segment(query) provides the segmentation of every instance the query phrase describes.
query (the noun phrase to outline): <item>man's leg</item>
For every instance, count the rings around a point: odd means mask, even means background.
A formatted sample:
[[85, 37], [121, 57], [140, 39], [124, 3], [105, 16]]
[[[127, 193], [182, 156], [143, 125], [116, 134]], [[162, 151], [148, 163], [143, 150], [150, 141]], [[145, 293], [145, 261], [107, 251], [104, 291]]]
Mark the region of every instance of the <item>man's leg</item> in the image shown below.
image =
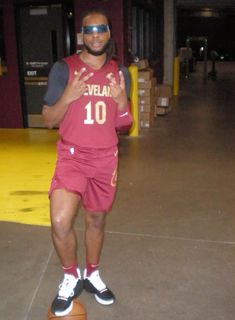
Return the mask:
[[51, 226], [52, 239], [57, 253], [60, 259], [62, 266], [67, 267], [73, 264], [77, 259], [77, 241], [75, 233], [73, 229], [73, 225], [78, 209], [79, 202], [79, 198], [77, 194], [69, 192], [64, 189], [57, 189], [52, 192], [50, 203], [50, 210], [51, 220], [52, 228]]
[[84, 288], [89, 292], [94, 294], [97, 301], [102, 304], [107, 305], [114, 303], [115, 297], [111, 290], [106, 285], [102, 280], [99, 274], [99, 264], [104, 238], [106, 217], [112, 206], [114, 200], [116, 189], [115, 180], [116, 182], [117, 162], [117, 147], [107, 150], [103, 157], [100, 158], [96, 173], [94, 177], [89, 179], [85, 194], [83, 200], [83, 204], [87, 211], [85, 219], [86, 223], [86, 231], [85, 235], [86, 249], [86, 268], [84, 272]]
[[68, 314], [72, 308], [72, 300], [82, 292], [82, 284], [80, 272], [77, 266], [77, 239], [73, 228], [74, 220], [78, 211], [79, 199], [77, 194], [69, 192], [64, 189], [57, 189], [52, 192], [50, 200], [51, 230], [53, 243], [60, 260], [65, 273], [63, 281], [59, 287], [59, 290], [52, 304], [52, 312], [58, 316], [62, 316]]
[[87, 262], [88, 262], [95, 265], [99, 263], [103, 245], [104, 237], [105, 224], [106, 218], [106, 213], [96, 213], [86, 212], [85, 219], [86, 230], [85, 233], [86, 255]]
[[98, 268], [103, 245], [104, 238], [105, 226], [106, 217], [107, 213], [96, 213], [86, 212], [85, 220], [86, 224], [85, 238], [86, 248], [86, 262], [87, 266], [84, 272], [84, 288], [89, 292], [94, 294], [97, 301], [102, 304], [107, 305], [114, 303], [115, 297], [111, 290], [107, 287], [100, 277]]

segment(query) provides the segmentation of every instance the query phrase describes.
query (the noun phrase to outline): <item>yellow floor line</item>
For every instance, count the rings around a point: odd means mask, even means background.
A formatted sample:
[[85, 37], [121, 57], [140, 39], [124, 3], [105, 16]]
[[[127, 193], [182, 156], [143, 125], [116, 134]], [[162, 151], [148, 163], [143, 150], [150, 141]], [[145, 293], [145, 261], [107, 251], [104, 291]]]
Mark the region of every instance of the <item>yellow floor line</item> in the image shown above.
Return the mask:
[[14, 222], [32, 225], [50, 226], [49, 213], [49, 203], [47, 194], [54, 168], [56, 159], [56, 142], [58, 138], [58, 134], [57, 130], [38, 129], [0, 129], [0, 177], [1, 181], [0, 188], [0, 221]]

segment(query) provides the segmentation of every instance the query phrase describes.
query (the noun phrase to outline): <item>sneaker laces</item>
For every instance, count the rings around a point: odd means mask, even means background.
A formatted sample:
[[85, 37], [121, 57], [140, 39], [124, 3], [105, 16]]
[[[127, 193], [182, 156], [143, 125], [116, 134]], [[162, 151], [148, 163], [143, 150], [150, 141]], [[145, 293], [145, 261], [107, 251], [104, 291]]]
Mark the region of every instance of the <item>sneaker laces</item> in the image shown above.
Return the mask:
[[65, 273], [63, 281], [59, 286], [59, 290], [58, 295], [60, 299], [65, 299], [65, 300], [69, 298], [69, 297], [74, 295], [74, 289], [78, 281], [79, 280], [72, 275], [66, 274]]
[[100, 277], [99, 272], [97, 269], [96, 271], [95, 271], [88, 277], [87, 278], [97, 290], [102, 291], [106, 289], [106, 286]]

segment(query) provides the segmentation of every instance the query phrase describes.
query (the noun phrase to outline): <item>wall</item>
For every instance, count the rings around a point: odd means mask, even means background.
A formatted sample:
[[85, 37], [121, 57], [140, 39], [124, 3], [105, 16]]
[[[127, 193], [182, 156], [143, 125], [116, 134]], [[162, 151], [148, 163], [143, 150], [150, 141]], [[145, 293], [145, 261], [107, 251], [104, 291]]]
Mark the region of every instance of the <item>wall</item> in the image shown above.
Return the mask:
[[7, 66], [8, 70], [6, 75], [0, 77], [0, 127], [9, 128], [19, 128], [23, 126], [23, 121], [22, 116], [21, 105], [18, 68], [17, 55], [16, 41], [15, 34], [15, 29], [14, 12], [13, 1], [9, 0], [9, 1], [0, 0], [0, 4], [3, 8], [4, 26], [5, 46]]

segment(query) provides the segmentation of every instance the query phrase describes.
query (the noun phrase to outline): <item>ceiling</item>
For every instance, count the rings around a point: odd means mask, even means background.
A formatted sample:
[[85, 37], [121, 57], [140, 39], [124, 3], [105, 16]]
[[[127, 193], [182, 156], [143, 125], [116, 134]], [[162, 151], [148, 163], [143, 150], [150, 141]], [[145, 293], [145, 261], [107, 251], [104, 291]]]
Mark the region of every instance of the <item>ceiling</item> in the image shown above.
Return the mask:
[[205, 8], [220, 9], [235, 8], [235, 0], [176, 0], [177, 6], [178, 7], [188, 9], [200, 9]]

